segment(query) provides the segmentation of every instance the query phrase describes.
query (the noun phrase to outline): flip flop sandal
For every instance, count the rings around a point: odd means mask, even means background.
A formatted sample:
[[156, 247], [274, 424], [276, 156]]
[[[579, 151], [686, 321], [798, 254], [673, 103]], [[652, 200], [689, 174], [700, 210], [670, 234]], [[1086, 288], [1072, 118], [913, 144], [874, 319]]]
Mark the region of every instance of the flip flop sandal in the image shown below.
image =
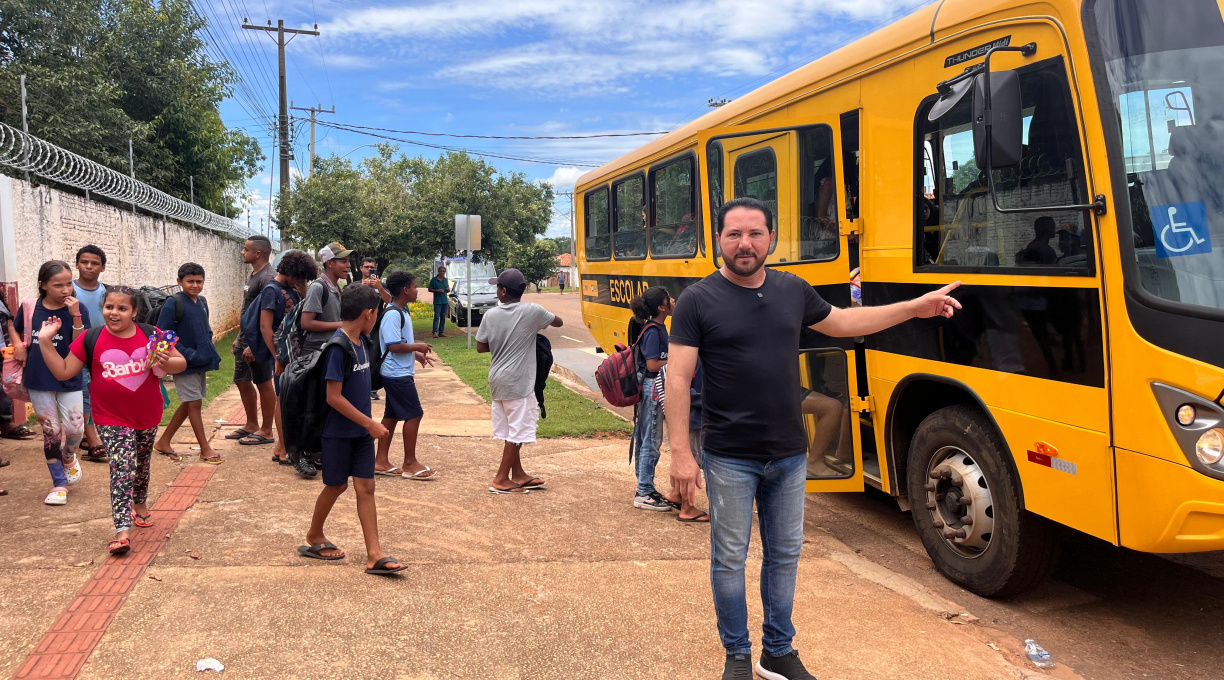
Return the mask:
[[323, 543], [306, 546], [299, 546], [297, 550], [301, 556], [309, 558], [327, 561], [332, 561], [344, 559], [345, 554], [335, 555], [324, 555], [320, 552], [325, 549], [338, 550], [339, 548], [334, 544], [330, 542]]
[[437, 477], [437, 472], [428, 466], [423, 469], [415, 473], [402, 472], [402, 477], [409, 479], [420, 481], [426, 481], [434, 479]]
[[271, 457], [272, 462], [285, 466], [290, 466], [294, 464], [288, 459], [283, 460], [274, 454]]
[[246, 437], [244, 437], [239, 440], [239, 444], [245, 446], [253, 446], [271, 444], [275, 443], [275, 440], [258, 434], [250, 434]]
[[171, 452], [154, 449], [155, 453], [160, 455], [165, 456], [174, 462], [182, 462], [183, 460], [182, 455], [176, 452]]
[[525, 488], [530, 489], [544, 489], [546, 486], [546, 482], [536, 477], [532, 477], [531, 479], [521, 485]]
[[7, 433], [0, 434], [0, 438], [19, 440], [23, 440], [31, 438], [35, 436], [33, 432], [24, 426], [21, 426]]
[[4, 489], [0, 489], [0, 497], [9, 495], [8, 494], [8, 491]]
[[241, 428], [224, 437], [225, 439], [230, 440], [239, 440], [249, 436], [253, 433]]
[[709, 523], [710, 519], [708, 513], [703, 512], [696, 516], [691, 518], [683, 518], [677, 515], [676, 520], [682, 523]]
[[151, 518], [151, 514], [142, 515], [134, 512], [133, 514], [134, 522], [134, 526], [141, 528], [148, 528], [154, 526], [154, 523]]
[[10, 465], [12, 461], [10, 460], [4, 460], [0, 459], [0, 468], [6, 467]]
[[375, 470], [375, 475], [394, 476], [399, 476], [402, 474], [402, 470], [398, 467], [393, 467], [386, 470]]
[[390, 575], [407, 569], [407, 565], [400, 563], [400, 566], [395, 568], [385, 568], [384, 565], [391, 563], [399, 563], [398, 559], [388, 556], [378, 560], [371, 568], [365, 569], [365, 573], [375, 575]]
[[219, 455], [215, 455], [207, 458], [201, 458], [200, 462], [210, 465], [220, 465], [226, 461]]
[[126, 539], [117, 539], [111, 540], [108, 544], [108, 552], [113, 555], [121, 555], [130, 551], [130, 540]]
[[516, 485], [503, 489], [498, 488], [490, 485], [489, 490], [490, 493], [498, 495], [525, 495], [531, 492], [524, 486]]
[[109, 462], [109, 457], [107, 449], [105, 445], [101, 445], [94, 447], [81, 447], [85, 452], [82, 456], [83, 459], [90, 462], [103, 463]]

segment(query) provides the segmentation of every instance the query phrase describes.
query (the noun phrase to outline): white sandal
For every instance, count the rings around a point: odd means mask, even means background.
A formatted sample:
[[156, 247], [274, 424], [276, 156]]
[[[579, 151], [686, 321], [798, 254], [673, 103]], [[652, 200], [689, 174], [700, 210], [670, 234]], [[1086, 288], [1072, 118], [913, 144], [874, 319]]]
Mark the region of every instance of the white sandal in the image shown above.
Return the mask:
[[54, 487], [45, 499], [44, 504], [52, 506], [63, 506], [67, 504], [67, 493], [65, 487]]
[[386, 470], [375, 470], [375, 475], [398, 476], [402, 475], [402, 470], [398, 467], [393, 467]]
[[434, 479], [437, 477], [437, 472], [428, 466], [423, 469], [415, 473], [402, 472], [402, 477], [409, 479], [420, 481], [426, 481]]

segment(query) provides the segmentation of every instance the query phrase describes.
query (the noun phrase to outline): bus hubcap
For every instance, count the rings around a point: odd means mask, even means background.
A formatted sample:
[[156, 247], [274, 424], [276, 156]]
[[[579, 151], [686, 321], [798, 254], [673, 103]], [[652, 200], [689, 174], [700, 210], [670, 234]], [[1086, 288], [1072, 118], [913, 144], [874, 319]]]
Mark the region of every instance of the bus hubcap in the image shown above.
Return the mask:
[[989, 546], [993, 532], [994, 511], [991, 493], [983, 471], [971, 456], [958, 447], [944, 447], [937, 451], [928, 465], [926, 491], [926, 506], [935, 528], [950, 548], [963, 557], [974, 558], [984, 553]]

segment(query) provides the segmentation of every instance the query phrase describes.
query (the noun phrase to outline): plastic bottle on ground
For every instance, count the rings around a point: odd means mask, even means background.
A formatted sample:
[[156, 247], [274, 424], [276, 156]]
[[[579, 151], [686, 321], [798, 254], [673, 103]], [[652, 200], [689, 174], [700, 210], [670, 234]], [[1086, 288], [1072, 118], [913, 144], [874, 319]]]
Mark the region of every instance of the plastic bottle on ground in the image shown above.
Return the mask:
[[1043, 648], [1034, 639], [1025, 639], [1025, 655], [1037, 668], [1053, 668], [1056, 664], [1052, 660], [1048, 651]]

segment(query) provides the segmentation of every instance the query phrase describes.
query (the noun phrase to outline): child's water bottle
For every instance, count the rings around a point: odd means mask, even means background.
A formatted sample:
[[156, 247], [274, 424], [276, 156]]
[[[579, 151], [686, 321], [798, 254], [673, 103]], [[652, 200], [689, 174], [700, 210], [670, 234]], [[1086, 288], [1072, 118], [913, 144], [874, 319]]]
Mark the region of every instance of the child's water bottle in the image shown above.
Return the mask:
[[1027, 658], [1038, 668], [1053, 668], [1056, 664], [1052, 660], [1048, 651], [1043, 648], [1033, 639], [1025, 639], [1025, 653]]

